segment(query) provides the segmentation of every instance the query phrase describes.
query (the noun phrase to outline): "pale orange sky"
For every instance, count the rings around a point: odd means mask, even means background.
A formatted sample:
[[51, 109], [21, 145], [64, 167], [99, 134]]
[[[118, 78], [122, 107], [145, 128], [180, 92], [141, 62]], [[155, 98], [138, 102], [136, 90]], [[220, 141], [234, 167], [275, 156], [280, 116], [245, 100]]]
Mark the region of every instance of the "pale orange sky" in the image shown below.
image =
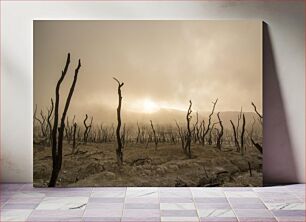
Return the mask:
[[68, 74], [62, 85], [62, 98], [66, 98], [77, 63], [77, 59], [81, 58], [82, 65], [69, 111], [69, 115], [83, 116], [87, 113], [94, 116], [102, 121], [110, 116], [105, 113], [114, 112], [118, 104], [117, 83], [111, 78], [115, 76], [126, 84], [122, 87], [123, 99], [123, 112], [154, 113], [164, 109], [170, 109], [187, 110], [189, 98], [193, 101], [193, 110], [202, 112], [211, 110], [211, 102], [219, 97], [217, 111], [239, 111], [242, 105], [244, 111], [252, 111], [251, 100], [256, 104], [261, 113], [262, 105], [262, 21], [197, 21], [34, 21], [34, 105], [38, 104], [38, 109], [44, 108], [49, 105], [50, 99], [55, 93], [55, 87], [65, 63], [67, 52], [71, 52], [71, 62]]

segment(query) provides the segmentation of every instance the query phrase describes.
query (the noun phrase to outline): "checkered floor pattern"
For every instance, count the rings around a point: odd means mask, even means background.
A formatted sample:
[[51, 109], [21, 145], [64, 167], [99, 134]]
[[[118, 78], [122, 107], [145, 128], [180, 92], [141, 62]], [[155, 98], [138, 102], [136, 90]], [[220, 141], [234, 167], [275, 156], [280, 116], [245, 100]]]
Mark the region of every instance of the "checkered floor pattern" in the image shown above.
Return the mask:
[[234, 222], [260, 222], [290, 222], [305, 221], [305, 184], [256, 188], [172, 188], [162, 187], [136, 188], [132, 187], [108, 188], [33, 188], [31, 184], [1, 184], [1, 212], [1, 221], [95, 221], [124, 222], [149, 221], [154, 222], [163, 221], [184, 221], [189, 222], [200, 221], [211, 222], [215, 221]]

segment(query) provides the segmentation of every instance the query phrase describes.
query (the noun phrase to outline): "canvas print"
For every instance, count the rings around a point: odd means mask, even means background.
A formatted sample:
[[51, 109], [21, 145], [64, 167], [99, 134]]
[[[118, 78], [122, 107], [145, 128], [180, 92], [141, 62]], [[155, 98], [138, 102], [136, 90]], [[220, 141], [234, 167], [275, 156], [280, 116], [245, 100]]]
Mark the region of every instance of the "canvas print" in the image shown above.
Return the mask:
[[262, 76], [262, 22], [251, 20], [226, 21], [198, 20], [131, 20], [67, 21], [35, 20], [34, 25], [34, 88], [33, 123], [34, 187], [128, 186], [199, 187], [262, 186], [263, 133]]

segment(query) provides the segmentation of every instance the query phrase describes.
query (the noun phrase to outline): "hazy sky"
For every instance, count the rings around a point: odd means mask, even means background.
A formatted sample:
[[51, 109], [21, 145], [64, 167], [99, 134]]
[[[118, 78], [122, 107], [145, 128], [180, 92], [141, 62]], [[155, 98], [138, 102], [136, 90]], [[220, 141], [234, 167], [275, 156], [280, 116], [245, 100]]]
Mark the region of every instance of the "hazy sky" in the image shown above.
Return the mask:
[[217, 111], [238, 111], [242, 106], [245, 111], [253, 111], [250, 102], [254, 101], [261, 113], [262, 105], [262, 23], [258, 21], [206, 21], [201, 21], [34, 21], [34, 104], [38, 104], [38, 109], [44, 108], [49, 105], [51, 97], [55, 97], [55, 87], [65, 63], [67, 54], [71, 52], [71, 62], [69, 71], [61, 87], [61, 98], [66, 98], [79, 57], [82, 64], [72, 101], [69, 110], [69, 115], [75, 115], [82, 116], [86, 113], [102, 120], [109, 117], [108, 113], [114, 113], [118, 103], [117, 84], [112, 78], [114, 76], [125, 83], [122, 89], [123, 99], [123, 112], [128, 113], [132, 112], [152, 114], [157, 112], [161, 109], [170, 109], [187, 110], [189, 98], [193, 103], [193, 111], [205, 112], [211, 109], [212, 101], [219, 97]]

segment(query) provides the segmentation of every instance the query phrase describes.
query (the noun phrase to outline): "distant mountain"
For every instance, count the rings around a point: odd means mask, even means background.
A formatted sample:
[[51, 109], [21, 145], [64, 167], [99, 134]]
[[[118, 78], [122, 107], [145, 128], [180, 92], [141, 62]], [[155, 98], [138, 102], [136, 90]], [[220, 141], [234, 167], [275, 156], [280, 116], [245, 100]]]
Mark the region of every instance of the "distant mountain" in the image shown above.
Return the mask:
[[[186, 124], [186, 112], [184, 111], [173, 109], [160, 109], [159, 111], [152, 113], [131, 112], [131, 111], [122, 110], [122, 122], [128, 124], [128, 125], [137, 123], [142, 124], [150, 124], [150, 120], [152, 120], [154, 124], [158, 125], [171, 124], [169, 125], [175, 124], [175, 120], [180, 124]], [[103, 123], [108, 125], [116, 122], [116, 112], [112, 110], [95, 110], [88, 115], [94, 117], [94, 124]], [[232, 120], [236, 126], [239, 113], [239, 111], [224, 111], [220, 113], [220, 117], [225, 128], [231, 128], [230, 120]], [[246, 120], [246, 126], [251, 126], [255, 118], [256, 125], [259, 125], [257, 114], [253, 112], [243, 112], [245, 116]], [[204, 119], [206, 125], [207, 125], [210, 112], [199, 112], [198, 117], [199, 123]], [[214, 112], [212, 119], [212, 123], [218, 122], [217, 116], [217, 112]], [[196, 112], [192, 112], [192, 121], [191, 119], [192, 126], [196, 121]], [[81, 121], [80, 119], [77, 121]], [[242, 125], [242, 118], [241, 123]]]

